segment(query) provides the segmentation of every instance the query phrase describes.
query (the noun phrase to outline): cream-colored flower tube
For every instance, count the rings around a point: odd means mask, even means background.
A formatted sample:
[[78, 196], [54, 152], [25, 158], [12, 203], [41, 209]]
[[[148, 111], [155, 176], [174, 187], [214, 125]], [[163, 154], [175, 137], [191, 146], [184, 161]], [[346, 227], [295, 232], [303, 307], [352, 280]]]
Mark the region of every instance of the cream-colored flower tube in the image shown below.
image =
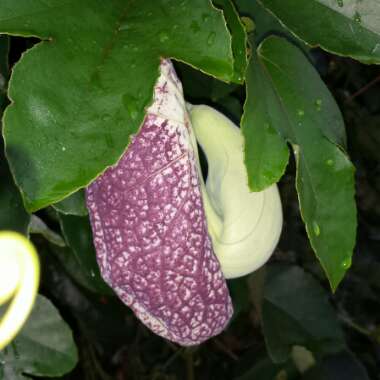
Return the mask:
[[233, 278], [245, 275], [264, 265], [274, 251], [280, 237], [282, 226], [282, 208], [278, 190], [276, 184], [261, 192], [251, 192], [249, 188], [243, 153], [243, 137], [239, 128], [221, 113], [208, 106], [200, 105], [198, 106], [189, 106], [191, 120], [196, 139], [202, 148], [207, 158], [208, 164], [208, 176], [205, 187], [203, 184], [202, 191], [209, 231], [213, 244], [214, 251], [221, 265], [222, 270], [226, 278]]
[[7, 232], [0, 232], [0, 305], [10, 302], [0, 322], [0, 350], [4, 348], [16, 335], [22, 327], [25, 321], [29, 315], [34, 304], [38, 288], [40, 269], [38, 257], [34, 247], [25, 237], [18, 233], [5, 231]]

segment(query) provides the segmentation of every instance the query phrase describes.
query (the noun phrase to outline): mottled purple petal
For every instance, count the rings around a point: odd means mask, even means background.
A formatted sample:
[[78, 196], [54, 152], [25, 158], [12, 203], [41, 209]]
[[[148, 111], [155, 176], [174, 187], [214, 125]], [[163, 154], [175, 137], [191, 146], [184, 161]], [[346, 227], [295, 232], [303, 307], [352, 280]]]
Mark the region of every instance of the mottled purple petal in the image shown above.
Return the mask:
[[161, 61], [161, 74], [155, 89], [154, 102], [147, 112], [144, 124], [117, 165], [109, 169], [87, 188], [87, 204], [90, 215], [99, 266], [103, 277], [119, 296], [152, 331], [168, 339], [183, 345], [197, 344], [219, 333], [224, 329], [232, 314], [232, 306], [226, 283], [212, 249], [204, 212], [196, 163], [190, 137], [190, 124], [184, 102], [182, 88], [170, 61]]

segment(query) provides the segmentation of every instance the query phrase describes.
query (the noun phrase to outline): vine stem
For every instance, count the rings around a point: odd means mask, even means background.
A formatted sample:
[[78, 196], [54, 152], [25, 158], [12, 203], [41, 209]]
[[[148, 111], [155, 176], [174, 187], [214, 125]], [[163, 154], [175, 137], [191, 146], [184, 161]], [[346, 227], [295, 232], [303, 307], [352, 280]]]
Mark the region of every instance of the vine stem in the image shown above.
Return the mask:
[[379, 82], [380, 82], [380, 75], [376, 77], [371, 81], [357, 91], [349, 97], [346, 101], [348, 103], [350, 102], [358, 96], [364, 93], [365, 92], [374, 85]]
[[367, 329], [359, 325], [350, 319], [344, 316], [339, 316], [340, 320], [344, 323], [349, 327], [361, 334], [367, 336], [367, 337], [371, 337], [372, 333]]
[[194, 380], [195, 378], [194, 372], [194, 368], [193, 353], [191, 349], [187, 349], [185, 354], [187, 371], [187, 380]]

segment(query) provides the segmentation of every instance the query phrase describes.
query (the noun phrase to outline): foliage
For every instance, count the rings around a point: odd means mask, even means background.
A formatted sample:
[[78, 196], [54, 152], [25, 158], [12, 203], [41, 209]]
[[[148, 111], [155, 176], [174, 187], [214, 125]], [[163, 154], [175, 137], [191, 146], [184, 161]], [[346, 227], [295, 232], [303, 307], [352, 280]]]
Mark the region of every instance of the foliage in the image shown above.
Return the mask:
[[[373, 254], [378, 248], [380, 221], [378, 167], [380, 88], [364, 86], [380, 73], [377, 66], [366, 66], [342, 56], [368, 64], [380, 64], [380, 6], [376, 0], [235, 0], [206, 0], [112, 1], [2, 0], [0, 7], [0, 88], [0, 106], [4, 111], [0, 149], [0, 229], [15, 230], [31, 236], [38, 247], [44, 269], [41, 292], [52, 300], [74, 331], [81, 358], [78, 368], [66, 378], [94, 378], [173, 379], [179, 378], [274, 379], [366, 379], [380, 372], [377, 354], [379, 348], [378, 319], [379, 261]], [[148, 333], [121, 304], [100, 277], [95, 257], [83, 189], [108, 167], [117, 162], [141, 124], [145, 109], [150, 103], [161, 57], [173, 58], [188, 101], [214, 105], [240, 124], [245, 137], [245, 161], [251, 190], [259, 191], [278, 181], [283, 199], [285, 224], [282, 240], [271, 264], [250, 276], [228, 282], [235, 306], [235, 317], [225, 334], [195, 349], [177, 348]], [[0, 379], [21, 379], [28, 375], [57, 377], [73, 369], [78, 358], [69, 328], [49, 301], [41, 296], [24, 331], [0, 356]], [[360, 252], [341, 287], [332, 297], [320, 268], [310, 253], [312, 247], [334, 292], [350, 267], [356, 239], [355, 171], [346, 151], [355, 161], [360, 222], [357, 244]], [[316, 364], [305, 370], [293, 346], [304, 346]], [[244, 29], [240, 17], [249, 17], [256, 27], [249, 35]], [[349, 126], [347, 139], [344, 124]]]
[[60, 376], [73, 369], [77, 361], [77, 350], [73, 340], [72, 334], [70, 329], [60, 316], [58, 312], [48, 299], [42, 296], [38, 296], [37, 300], [32, 313], [27, 322], [19, 334], [0, 354], [0, 379], [8, 380], [13, 379], [23, 379], [27, 378], [22, 374], [41, 376]]

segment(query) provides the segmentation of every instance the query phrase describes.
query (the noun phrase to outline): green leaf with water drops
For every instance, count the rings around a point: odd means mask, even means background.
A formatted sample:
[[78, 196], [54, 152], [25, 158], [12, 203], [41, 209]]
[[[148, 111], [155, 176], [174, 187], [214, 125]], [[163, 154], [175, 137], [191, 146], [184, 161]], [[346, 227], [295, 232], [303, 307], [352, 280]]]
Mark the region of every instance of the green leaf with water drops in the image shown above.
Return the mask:
[[152, 101], [153, 88], [159, 73], [159, 65], [161, 57], [170, 57], [187, 63], [209, 74], [226, 81], [235, 81], [235, 64], [231, 37], [222, 13], [206, 0], [162, 0], [154, 1], [112, 0], [106, 2], [98, 0], [68, 1], [54, 0], [41, 1], [36, 0], [2, 0], [0, 6], [0, 33], [22, 36], [35, 36], [44, 40], [25, 53], [13, 70], [9, 91], [12, 105], [7, 108], [4, 119], [7, 153], [14, 176], [23, 193], [25, 204], [29, 210], [36, 210], [61, 200], [78, 189], [86, 186], [107, 167], [115, 163], [126, 149], [130, 135], [136, 133], [143, 120], [144, 110]]
[[60, 376], [72, 370], [76, 364], [78, 359], [77, 349], [73, 339], [72, 333], [69, 327], [62, 319], [58, 311], [48, 299], [39, 295], [37, 299], [31, 314], [23, 328], [17, 336], [5, 349], [0, 352], [0, 380], [2, 372], [4, 375], [4, 380], [19, 379], [25, 379], [30, 378], [22, 375], [46, 376], [51, 377]]
[[[252, 93], [257, 92], [255, 96], [259, 98], [255, 104], [263, 103], [257, 112], [270, 115], [269, 124], [288, 142], [292, 145], [296, 160], [297, 168], [296, 185], [299, 197], [301, 212], [311, 244], [330, 282], [332, 289], [336, 289], [350, 265], [355, 243], [356, 229], [356, 208], [354, 198], [354, 167], [343, 150], [346, 140], [343, 120], [337, 104], [316, 71], [300, 50], [281, 37], [269, 37], [258, 47], [257, 56], [250, 65], [256, 79], [252, 86]], [[258, 124], [265, 129], [265, 120], [263, 115], [262, 120], [258, 119]], [[253, 175], [259, 166], [251, 168]], [[251, 162], [247, 161], [248, 170]]]
[[264, 337], [269, 354], [274, 363], [285, 362], [289, 357], [292, 347], [298, 345], [306, 347], [311, 351], [319, 355], [339, 351], [345, 347], [344, 336], [334, 310], [328, 301], [328, 294], [311, 275], [306, 273], [300, 267], [284, 265], [273, 265], [268, 267], [265, 279], [262, 304], [262, 321]]
[[[267, 78], [261, 71], [260, 63], [255, 52], [253, 50], [246, 74], [246, 100], [244, 106], [244, 112], [241, 121], [241, 127], [245, 140], [245, 164], [247, 169], [249, 186], [254, 191], [260, 191], [273, 184], [279, 181], [283, 174], [288, 163], [289, 153], [286, 142], [274, 125], [281, 124], [283, 117], [283, 113], [280, 102], [273, 88], [267, 82]], [[255, 47], [254, 41], [250, 40], [253, 48]]]
[[380, 2], [375, 0], [288, 0], [258, 0], [276, 16], [290, 31], [310, 45], [319, 46], [328, 51], [339, 55], [348, 56], [368, 64], [375, 63], [380, 63]]

